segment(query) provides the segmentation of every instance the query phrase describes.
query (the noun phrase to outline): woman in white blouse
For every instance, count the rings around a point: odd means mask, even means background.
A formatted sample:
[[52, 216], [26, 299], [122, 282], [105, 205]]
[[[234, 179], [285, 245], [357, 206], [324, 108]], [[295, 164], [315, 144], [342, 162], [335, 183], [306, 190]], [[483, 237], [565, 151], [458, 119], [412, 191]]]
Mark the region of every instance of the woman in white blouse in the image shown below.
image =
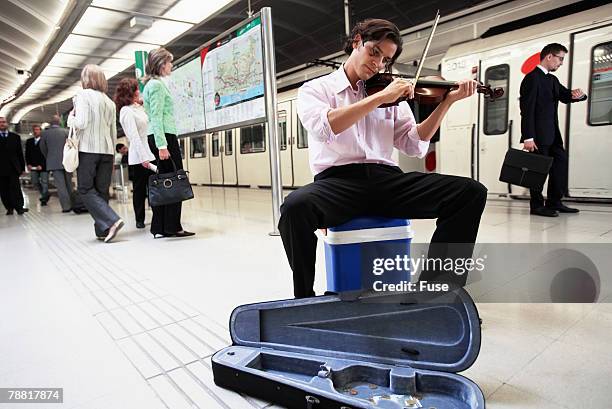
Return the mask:
[[85, 206], [94, 220], [94, 227], [97, 238], [106, 242], [110, 242], [122, 227], [124, 223], [108, 203], [110, 197], [109, 192], [112, 177], [116, 132], [116, 114], [115, 105], [105, 93], [107, 89], [107, 81], [102, 70], [99, 66], [89, 64], [84, 67], [81, 74], [81, 84], [83, 88], [73, 99], [74, 107], [68, 118], [68, 125], [74, 129], [79, 142], [79, 163], [77, 175], [78, 191]]
[[119, 120], [125, 134], [129, 140], [128, 161], [132, 175], [133, 189], [133, 205], [137, 228], [145, 228], [145, 199], [147, 195], [148, 177], [153, 173], [150, 167], [155, 158], [149, 147], [147, 138], [148, 118], [143, 107], [137, 80], [132, 78], [123, 78], [117, 86], [114, 97], [116, 107], [119, 112]]

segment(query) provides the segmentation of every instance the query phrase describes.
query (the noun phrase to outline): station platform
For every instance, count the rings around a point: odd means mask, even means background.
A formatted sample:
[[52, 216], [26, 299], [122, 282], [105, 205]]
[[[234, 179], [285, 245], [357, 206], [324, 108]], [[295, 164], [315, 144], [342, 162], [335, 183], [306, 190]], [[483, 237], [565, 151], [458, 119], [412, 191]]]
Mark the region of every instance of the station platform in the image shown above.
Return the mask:
[[[64, 404], [44, 404], [47, 409], [171, 408], [230, 409], [276, 408], [272, 404], [216, 387], [213, 381], [210, 358], [215, 351], [231, 344], [228, 329], [229, 314], [237, 305], [292, 297], [291, 275], [280, 238], [267, 235], [272, 229], [270, 192], [266, 190], [214, 187], [194, 187], [195, 199], [184, 203], [182, 219], [185, 229], [198, 233], [195, 237], [154, 239], [148, 231], [151, 215], [147, 210], [147, 229], [136, 230], [131, 204], [111, 203], [127, 224], [113, 243], [105, 244], [95, 239], [90, 215], [62, 214], [55, 195], [46, 207], [39, 207], [36, 192], [26, 189], [31, 211], [22, 216], [0, 216], [0, 306], [3, 314], [0, 323], [0, 385], [7, 387], [63, 387]], [[612, 398], [609, 381], [612, 376], [612, 360], [608, 346], [612, 330], [612, 296], [606, 295], [608, 303], [588, 304], [478, 303], [482, 324], [482, 348], [475, 364], [463, 374], [481, 386], [489, 408], [551, 409], [580, 407], [607, 408]], [[482, 242], [557, 242], [612, 243], [612, 206], [577, 204], [582, 213], [550, 219], [529, 217], [528, 202], [490, 200], [484, 213], [478, 239]], [[435, 227], [435, 220], [413, 220], [414, 241], [427, 242]], [[315, 291], [321, 295], [325, 289], [323, 247], [319, 242]], [[40, 404], [0, 404], [1, 408], [40, 408]]]

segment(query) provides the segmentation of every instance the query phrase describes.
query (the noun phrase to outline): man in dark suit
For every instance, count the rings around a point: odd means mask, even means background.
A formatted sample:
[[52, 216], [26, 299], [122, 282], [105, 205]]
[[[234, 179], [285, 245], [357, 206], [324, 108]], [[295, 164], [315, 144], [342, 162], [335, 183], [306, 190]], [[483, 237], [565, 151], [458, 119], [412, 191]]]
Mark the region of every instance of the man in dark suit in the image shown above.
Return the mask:
[[69, 213], [73, 208], [73, 202], [72, 198], [73, 194], [72, 173], [66, 172], [62, 164], [64, 144], [68, 136], [68, 131], [64, 128], [60, 127], [60, 116], [54, 115], [51, 121], [51, 125], [43, 131], [40, 146], [41, 152], [46, 158], [46, 170], [53, 173], [52, 174], [63, 213]]
[[42, 128], [38, 125], [32, 125], [33, 137], [28, 139], [25, 146], [25, 157], [27, 169], [30, 172], [32, 185], [38, 188], [40, 195], [40, 201], [42, 206], [46, 206], [49, 198], [48, 185], [48, 173], [46, 169], [46, 160], [41, 151], [40, 147]]
[[564, 58], [568, 50], [561, 44], [553, 43], [545, 46], [540, 53], [540, 64], [523, 78], [520, 88], [521, 129], [521, 142], [526, 150], [554, 158], [549, 175], [547, 198], [545, 204], [541, 189], [530, 189], [531, 198], [530, 203], [531, 214], [550, 217], [558, 217], [558, 212], [567, 213], [577, 213], [578, 209], [567, 207], [560, 201], [567, 188], [567, 177], [568, 165], [567, 154], [563, 147], [563, 143], [558, 123], [558, 105], [559, 101], [565, 104], [586, 100], [586, 96], [581, 89], [570, 90], [561, 85], [557, 77], [551, 74], [563, 64]]
[[8, 130], [8, 123], [5, 117], [0, 117], [0, 197], [3, 204], [7, 210], [7, 215], [11, 215], [15, 209], [20, 216], [29, 209], [24, 209], [24, 203], [19, 180], [19, 176], [25, 171], [25, 164], [20, 136]]

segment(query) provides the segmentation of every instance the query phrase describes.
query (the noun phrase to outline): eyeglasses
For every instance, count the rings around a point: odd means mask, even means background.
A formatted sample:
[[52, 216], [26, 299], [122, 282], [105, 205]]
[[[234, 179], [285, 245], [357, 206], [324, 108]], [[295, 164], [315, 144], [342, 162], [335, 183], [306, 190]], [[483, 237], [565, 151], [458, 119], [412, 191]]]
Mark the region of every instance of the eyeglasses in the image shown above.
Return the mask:
[[557, 57], [562, 63], [564, 60], [564, 56], [556, 55], [553, 54], [553, 56]]
[[364, 47], [368, 52], [369, 55], [378, 59], [382, 56], [382, 64], [386, 66], [392, 61], [392, 58], [386, 57], [383, 54], [383, 53], [377, 45], [373, 44], [372, 45], [369, 41], [365, 43], [364, 42]]

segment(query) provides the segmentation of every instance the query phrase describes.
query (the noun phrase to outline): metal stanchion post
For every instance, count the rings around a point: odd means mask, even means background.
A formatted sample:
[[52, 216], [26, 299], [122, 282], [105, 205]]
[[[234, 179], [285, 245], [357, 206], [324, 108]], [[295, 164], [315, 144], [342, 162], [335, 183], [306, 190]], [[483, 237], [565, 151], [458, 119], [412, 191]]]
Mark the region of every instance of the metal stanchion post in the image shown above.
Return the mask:
[[278, 138], [277, 88], [276, 87], [276, 74], [271, 9], [265, 6], [261, 11], [263, 33], [264, 61], [264, 80], [268, 131], [271, 179], [272, 202], [273, 218], [273, 231], [269, 234], [274, 235], [280, 235], [277, 227], [280, 217], [280, 207], [283, 201], [282, 192], [282, 183], [280, 163], [280, 154]]

